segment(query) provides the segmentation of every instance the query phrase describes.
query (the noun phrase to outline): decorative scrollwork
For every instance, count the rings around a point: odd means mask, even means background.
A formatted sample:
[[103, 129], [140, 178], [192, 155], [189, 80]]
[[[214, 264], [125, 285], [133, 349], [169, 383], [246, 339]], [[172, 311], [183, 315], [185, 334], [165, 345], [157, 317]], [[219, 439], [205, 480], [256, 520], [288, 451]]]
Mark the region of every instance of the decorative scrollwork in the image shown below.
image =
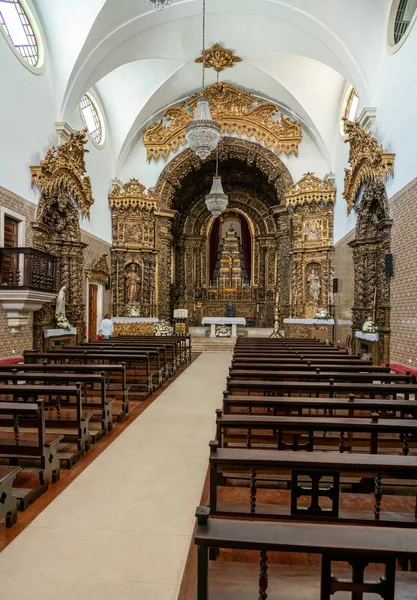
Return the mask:
[[83, 216], [89, 218], [91, 206], [94, 202], [90, 179], [86, 174], [85, 154], [89, 151], [84, 147], [87, 142], [86, 130], [71, 133], [68, 141], [58, 147], [52, 146], [38, 166], [30, 167], [32, 175], [32, 186], [36, 186], [45, 196], [58, 196], [63, 193], [70, 193], [80, 208]]
[[[205, 50], [204, 59], [205, 57], [205, 68], [211, 68], [219, 73], [228, 68], [233, 68], [235, 64], [243, 60], [235, 54], [234, 50], [230, 49], [226, 49], [223, 45], [216, 43], [210, 48]], [[197, 63], [203, 63], [203, 52], [202, 55], [194, 60]]]
[[387, 179], [388, 175], [394, 176], [394, 165], [395, 153], [386, 153], [374, 137], [363, 129], [359, 123], [355, 123], [350, 121], [346, 121], [345, 126], [346, 138], [345, 143], [350, 143], [349, 156], [349, 162], [352, 169], [345, 169], [345, 176], [343, 197], [347, 200], [347, 211], [349, 215], [354, 206], [361, 188], [364, 183], [383, 181]]
[[95, 281], [104, 285], [108, 280], [110, 276], [110, 272], [109, 267], [107, 261], [107, 254], [103, 254], [101, 258], [93, 265], [92, 269], [86, 270], [86, 275], [90, 280]]
[[[204, 92], [204, 96], [209, 100], [211, 111], [220, 125], [222, 134], [231, 134], [244, 135], [249, 139], [254, 137], [258, 143], [262, 143], [279, 155], [283, 152], [288, 156], [292, 154], [298, 155], [298, 147], [302, 137], [302, 130], [299, 123], [283, 115], [275, 103], [257, 98], [251, 93], [240, 89], [228, 83], [219, 83], [207, 87]], [[143, 132], [143, 143], [147, 149], [147, 160], [158, 160], [161, 156], [166, 160], [171, 152], [175, 152], [180, 146], [186, 144], [186, 125], [192, 121], [197, 103], [201, 96], [200, 91], [177, 106], [167, 108], [164, 112], [162, 119]]]

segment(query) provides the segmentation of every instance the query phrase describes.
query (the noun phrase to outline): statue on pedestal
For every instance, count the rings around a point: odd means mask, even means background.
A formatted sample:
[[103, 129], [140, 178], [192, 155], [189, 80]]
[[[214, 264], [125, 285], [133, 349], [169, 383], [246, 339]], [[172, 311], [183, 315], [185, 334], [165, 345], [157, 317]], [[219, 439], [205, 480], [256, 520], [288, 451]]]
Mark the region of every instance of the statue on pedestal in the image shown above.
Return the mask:
[[125, 287], [126, 300], [128, 303], [135, 302], [139, 302], [140, 288], [140, 279], [139, 275], [137, 271], [137, 265], [133, 264], [130, 269], [130, 271], [126, 273], [125, 278], [126, 278]]
[[320, 297], [321, 282], [320, 281], [319, 275], [317, 273], [316, 269], [312, 269], [307, 281], [308, 281], [308, 286], [309, 294], [314, 300], [318, 301]]

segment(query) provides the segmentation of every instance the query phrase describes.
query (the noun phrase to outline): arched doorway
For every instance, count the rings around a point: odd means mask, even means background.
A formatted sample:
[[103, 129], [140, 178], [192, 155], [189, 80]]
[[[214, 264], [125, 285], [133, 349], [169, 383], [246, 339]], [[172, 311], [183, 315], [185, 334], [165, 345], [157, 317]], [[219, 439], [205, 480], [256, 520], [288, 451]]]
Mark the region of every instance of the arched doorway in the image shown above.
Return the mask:
[[[286, 310], [289, 304], [290, 242], [290, 229], [289, 216], [284, 203], [285, 192], [293, 182], [288, 170], [274, 153], [252, 142], [235, 138], [223, 138], [219, 146], [220, 171], [225, 191], [229, 196], [228, 214], [239, 215], [241, 237], [243, 222], [249, 232], [250, 244], [245, 243], [246, 255], [250, 247], [251, 260], [243, 258], [242, 262], [246, 268], [246, 277], [237, 275], [237, 283], [242, 283], [242, 278], [247, 280], [245, 285], [225, 285], [213, 281], [215, 257], [210, 253], [214, 219], [205, 206], [205, 197], [210, 190], [215, 167], [215, 157], [213, 153], [205, 162], [200, 162], [190, 150], [186, 150], [171, 161], [162, 172], [154, 191], [155, 196], [159, 197], [162, 204], [176, 211], [176, 218], [172, 228], [174, 251], [171, 303], [171, 310], [175, 307], [188, 308], [190, 324], [199, 324], [204, 315], [223, 316], [227, 302], [233, 301], [238, 316], [244, 316], [250, 324], [261, 327], [273, 325], [273, 308], [276, 291], [280, 292], [281, 309]], [[242, 238], [240, 240], [241, 250], [244, 255]]]

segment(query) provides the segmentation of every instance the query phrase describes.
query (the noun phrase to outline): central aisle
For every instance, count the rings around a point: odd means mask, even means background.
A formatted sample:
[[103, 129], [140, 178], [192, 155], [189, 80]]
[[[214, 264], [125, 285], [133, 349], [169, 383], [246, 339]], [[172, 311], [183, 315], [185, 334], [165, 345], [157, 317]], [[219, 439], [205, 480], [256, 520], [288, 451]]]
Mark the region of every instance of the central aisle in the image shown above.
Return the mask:
[[112, 444], [0, 554], [0, 598], [11, 600], [29, 597], [33, 600], [76, 600], [87, 598], [91, 600], [176, 600], [195, 521], [194, 513], [200, 499], [208, 464], [208, 443], [215, 433], [215, 408], [220, 407], [231, 355], [227, 353], [203, 353]]

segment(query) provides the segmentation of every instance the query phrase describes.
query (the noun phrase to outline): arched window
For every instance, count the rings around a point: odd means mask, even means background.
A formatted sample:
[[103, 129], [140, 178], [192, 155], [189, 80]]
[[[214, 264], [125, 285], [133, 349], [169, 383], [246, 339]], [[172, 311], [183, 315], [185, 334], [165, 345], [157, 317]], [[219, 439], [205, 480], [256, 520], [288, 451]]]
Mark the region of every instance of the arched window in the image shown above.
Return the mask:
[[355, 121], [359, 105], [359, 96], [354, 87], [350, 86], [345, 96], [345, 99], [343, 103], [341, 117], [341, 131], [344, 135], [345, 123], [344, 119], [351, 121]]
[[0, 27], [9, 44], [23, 63], [33, 68], [42, 66], [42, 54], [39, 34], [35, 32], [37, 28], [32, 16], [24, 3], [18, 0], [0, 0]]
[[83, 122], [88, 131], [89, 136], [91, 140], [95, 145], [100, 146], [104, 145], [104, 122], [97, 105], [94, 101], [90, 94], [86, 93], [81, 99], [80, 104], [80, 109]]
[[392, 50], [390, 51], [394, 52], [399, 49], [409, 33], [416, 19], [417, 5], [417, 0], [393, 0], [391, 7], [391, 11], [389, 19], [388, 30], [388, 45]]

